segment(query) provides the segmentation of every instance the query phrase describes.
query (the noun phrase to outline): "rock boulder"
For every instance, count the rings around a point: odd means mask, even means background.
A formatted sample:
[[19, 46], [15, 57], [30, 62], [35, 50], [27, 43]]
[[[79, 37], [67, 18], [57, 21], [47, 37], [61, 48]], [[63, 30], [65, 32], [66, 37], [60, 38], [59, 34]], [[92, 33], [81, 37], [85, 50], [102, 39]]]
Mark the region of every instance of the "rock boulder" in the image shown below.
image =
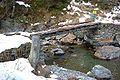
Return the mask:
[[102, 46], [104, 47], [99, 47], [96, 51], [94, 55], [99, 58], [102, 59], [112, 59], [120, 57], [120, 48], [119, 47], [109, 46]]
[[56, 49], [52, 49], [51, 52], [52, 53], [56, 56], [59, 55], [64, 55], [66, 53], [60, 48], [54, 48]]
[[60, 40], [62, 43], [74, 44], [76, 38], [77, 38], [74, 34], [70, 33], [64, 37]]
[[98, 79], [103, 79], [101, 80], [106, 79], [107, 80], [112, 78], [112, 76], [111, 71], [104, 67], [99, 65], [95, 65], [92, 69], [92, 70], [87, 73], [88, 75], [94, 77]]

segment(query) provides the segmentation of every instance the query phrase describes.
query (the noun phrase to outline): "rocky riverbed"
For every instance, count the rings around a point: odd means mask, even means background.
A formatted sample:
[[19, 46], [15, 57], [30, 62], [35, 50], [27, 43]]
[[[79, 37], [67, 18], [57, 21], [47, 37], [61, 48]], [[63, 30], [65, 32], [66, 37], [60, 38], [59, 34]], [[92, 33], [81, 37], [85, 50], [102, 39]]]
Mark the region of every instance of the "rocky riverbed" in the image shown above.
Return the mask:
[[[119, 25], [111, 24], [101, 24], [99, 25], [95, 25], [94, 24], [95, 28], [94, 27], [90, 29], [83, 29], [79, 31], [66, 33], [61, 35], [49, 37], [46, 37], [43, 41], [42, 46], [43, 44], [43, 50], [45, 53], [46, 59], [46, 63], [49, 65], [57, 65], [66, 68], [79, 71], [86, 73], [92, 69], [95, 65], [101, 65], [109, 69], [111, 72], [113, 76], [111, 77], [114, 79], [119, 79], [118, 73], [119, 74], [120, 74], [118, 69], [119, 63], [119, 36], [118, 38], [119, 32]], [[30, 47], [31, 49], [30, 43], [28, 44], [29, 43], [21, 45], [17, 48], [13, 48], [2, 52], [0, 56], [1, 56], [1, 61], [7, 61], [14, 60], [17, 58], [23, 57], [28, 58], [28, 56], [30, 52]], [[11, 37], [16, 35], [19, 36], [23, 36], [30, 39], [30, 33], [25, 34], [20, 32], [16, 32], [18, 33], [8, 33], [4, 35], [7, 37]], [[83, 46], [88, 49], [87, 50], [86, 50], [79, 46]], [[93, 51], [90, 52], [86, 52], [90, 50], [89, 49]], [[100, 60], [102, 59], [108, 59], [106, 60]], [[98, 55], [102, 55], [103, 56], [98, 56]], [[66, 73], [65, 73], [66, 75], [68, 74]], [[58, 76], [60, 75], [58, 74], [57, 74]], [[65, 45], [60, 45], [63, 44]], [[110, 60], [113, 59], [115, 60]], [[72, 46], [73, 45], [75, 46]]]

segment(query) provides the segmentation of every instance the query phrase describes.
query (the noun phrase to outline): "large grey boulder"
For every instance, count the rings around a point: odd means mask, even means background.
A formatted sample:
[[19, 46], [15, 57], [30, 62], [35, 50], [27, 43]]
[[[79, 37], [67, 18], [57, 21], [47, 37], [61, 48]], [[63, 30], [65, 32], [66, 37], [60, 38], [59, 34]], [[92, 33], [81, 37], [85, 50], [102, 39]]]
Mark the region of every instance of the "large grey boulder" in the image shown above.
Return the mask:
[[110, 70], [100, 65], [95, 65], [92, 69], [92, 70], [87, 73], [89, 76], [99, 79], [107, 79], [107, 80], [112, 78], [112, 74]]
[[109, 46], [102, 46], [104, 47], [99, 47], [96, 51], [94, 55], [99, 58], [102, 59], [112, 59], [120, 57], [120, 48], [119, 47]]
[[118, 34], [116, 34], [115, 39], [115, 40], [120, 46], [120, 33]]
[[91, 77], [87, 76], [88, 75], [79, 71], [75, 71], [73, 70], [67, 69], [60, 67], [59, 67], [56, 65], [52, 65], [50, 66], [49, 67], [49, 68], [52, 74], [56, 75], [59, 79], [57, 80], [96, 80], [96, 79]]
[[73, 44], [74, 43], [76, 38], [77, 38], [74, 34], [70, 33], [69, 34], [62, 38], [60, 41], [63, 43]]

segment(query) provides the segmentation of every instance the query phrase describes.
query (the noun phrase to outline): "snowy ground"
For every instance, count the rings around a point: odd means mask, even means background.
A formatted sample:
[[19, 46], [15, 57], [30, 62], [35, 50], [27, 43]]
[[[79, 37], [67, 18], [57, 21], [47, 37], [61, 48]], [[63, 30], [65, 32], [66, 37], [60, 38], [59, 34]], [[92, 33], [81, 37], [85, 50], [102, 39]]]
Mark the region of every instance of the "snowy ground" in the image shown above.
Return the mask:
[[16, 1], [17, 4], [27, 7], [32, 7], [28, 4], [24, 4], [26, 3], [22, 1]]
[[16, 59], [15, 61], [10, 61], [2, 63], [0, 63], [0, 80], [57, 80], [53, 78], [46, 78], [41, 76], [37, 76], [35, 75], [31, 72], [33, 69], [30, 64], [28, 60], [23, 58], [18, 58], [20, 59]]
[[[7, 36], [3, 34], [0, 34], [0, 53], [3, 51], [7, 50], [5, 49], [17, 48], [22, 44], [24, 44], [28, 42], [31, 42], [31, 40], [27, 37], [24, 36], [29, 36], [30, 34], [26, 32], [21, 32], [21, 35], [15, 35]], [[14, 33], [9, 33], [12, 34]]]

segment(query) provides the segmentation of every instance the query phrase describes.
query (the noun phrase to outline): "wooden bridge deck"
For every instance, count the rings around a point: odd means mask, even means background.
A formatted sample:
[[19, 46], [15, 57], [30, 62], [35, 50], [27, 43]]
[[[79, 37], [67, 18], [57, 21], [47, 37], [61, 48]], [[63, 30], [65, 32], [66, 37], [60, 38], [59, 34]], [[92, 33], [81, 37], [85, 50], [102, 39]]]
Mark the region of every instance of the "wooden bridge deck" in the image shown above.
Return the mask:
[[94, 28], [96, 24], [97, 25], [101, 24], [100, 23], [92, 22], [88, 22], [90, 23], [83, 23], [77, 24], [73, 25], [75, 24], [67, 25], [63, 25], [63, 26], [58, 28], [50, 29], [43, 31], [36, 32], [31, 34], [31, 36], [37, 35], [42, 36], [48, 36], [53, 35], [57, 35], [71, 31], [74, 31], [79, 30], [85, 28]]

